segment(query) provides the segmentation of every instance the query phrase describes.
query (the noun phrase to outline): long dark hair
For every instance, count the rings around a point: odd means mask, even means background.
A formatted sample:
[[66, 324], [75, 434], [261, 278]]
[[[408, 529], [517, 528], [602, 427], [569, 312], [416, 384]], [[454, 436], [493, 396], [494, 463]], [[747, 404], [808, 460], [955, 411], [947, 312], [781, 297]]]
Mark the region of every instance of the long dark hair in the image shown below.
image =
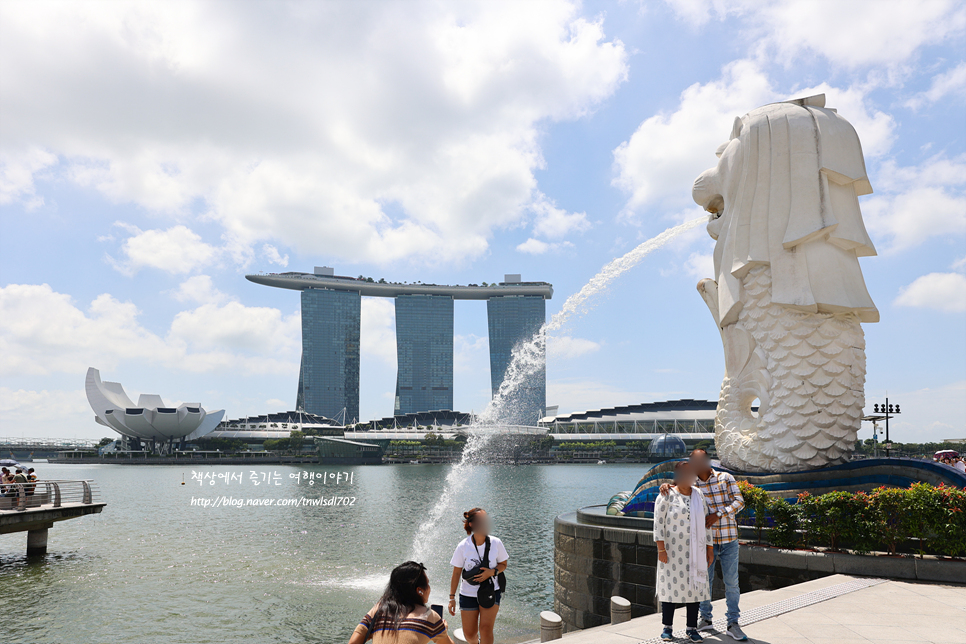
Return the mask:
[[393, 637], [397, 636], [400, 623], [417, 605], [426, 605], [416, 590], [429, 586], [425, 565], [414, 561], [407, 561], [394, 569], [391, 573], [389, 582], [372, 617], [372, 628], [392, 632]]

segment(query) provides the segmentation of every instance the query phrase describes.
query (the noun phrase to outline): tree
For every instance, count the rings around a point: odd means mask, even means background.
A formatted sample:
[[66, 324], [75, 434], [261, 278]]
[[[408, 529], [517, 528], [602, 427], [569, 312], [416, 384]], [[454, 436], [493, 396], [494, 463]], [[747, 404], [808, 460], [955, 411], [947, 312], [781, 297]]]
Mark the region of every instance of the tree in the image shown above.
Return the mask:
[[111, 443], [116, 439], [105, 437], [99, 441], [97, 447], [102, 447]]
[[288, 439], [290, 448], [296, 451], [301, 451], [304, 441], [305, 435], [302, 431], [296, 430], [292, 430]]

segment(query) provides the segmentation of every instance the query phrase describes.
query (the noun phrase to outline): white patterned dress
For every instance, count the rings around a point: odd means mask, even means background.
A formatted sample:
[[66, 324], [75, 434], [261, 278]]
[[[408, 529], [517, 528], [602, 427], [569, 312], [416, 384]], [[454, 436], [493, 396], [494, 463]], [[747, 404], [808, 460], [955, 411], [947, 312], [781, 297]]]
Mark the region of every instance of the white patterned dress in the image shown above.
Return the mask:
[[654, 509], [654, 524], [653, 537], [655, 541], [663, 541], [668, 555], [668, 564], [658, 561], [657, 572], [657, 594], [659, 602], [668, 602], [678, 604], [710, 600], [709, 584], [701, 584], [699, 589], [692, 588], [689, 582], [690, 560], [690, 497], [680, 493], [676, 488], [672, 488], [667, 495], [658, 494]]

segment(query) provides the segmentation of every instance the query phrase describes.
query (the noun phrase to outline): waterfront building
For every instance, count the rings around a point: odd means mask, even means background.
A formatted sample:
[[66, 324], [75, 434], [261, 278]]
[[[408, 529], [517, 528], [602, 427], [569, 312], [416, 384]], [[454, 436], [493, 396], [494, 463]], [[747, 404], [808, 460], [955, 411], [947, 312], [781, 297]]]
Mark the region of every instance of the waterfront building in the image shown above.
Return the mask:
[[132, 448], [138, 449], [143, 442], [154, 450], [166, 452], [185, 442], [206, 436], [218, 425], [224, 416], [224, 410], [207, 411], [198, 403], [183, 403], [175, 408], [167, 404], [157, 394], [141, 394], [136, 405], [128, 396], [120, 383], [102, 381], [98, 369], [91, 367], [86, 374], [85, 389], [88, 401], [95, 414], [95, 421], [99, 424], [112, 429], [121, 434]]
[[[487, 300], [491, 353], [491, 385], [494, 392], [500, 389], [515, 345], [530, 338], [541, 329], [546, 317], [545, 301], [553, 296], [552, 284], [544, 282], [523, 282], [519, 274], [508, 274], [500, 284], [466, 285], [407, 284], [335, 275], [331, 267], [316, 267], [314, 274], [295, 272], [247, 275], [246, 279], [258, 284], [301, 291], [303, 346], [296, 409], [337, 419], [344, 424], [357, 423], [359, 411], [359, 344], [362, 296], [396, 298], [397, 379], [394, 413], [402, 415], [427, 411], [453, 409], [453, 326], [454, 300]], [[544, 354], [542, 367], [520, 388], [511, 408], [516, 410], [513, 418], [500, 419], [507, 423], [533, 426], [544, 413], [546, 378]]]
[[402, 294], [395, 297], [397, 365], [397, 374], [394, 415], [407, 414], [421, 411], [453, 409], [453, 343], [454, 309], [452, 295]]
[[302, 354], [296, 404], [297, 409], [347, 422], [359, 419], [360, 344], [361, 302], [360, 292], [351, 290], [307, 288], [301, 292]]
[[344, 428], [333, 419], [310, 413], [293, 410], [252, 416], [222, 421], [206, 438], [238, 439], [257, 442], [262, 442], [267, 439], [277, 439], [288, 438], [293, 430], [318, 435], [342, 435]]
[[[512, 360], [514, 349], [520, 344], [528, 341], [539, 333], [546, 319], [546, 302], [543, 297], [530, 295], [505, 295], [490, 297], [487, 302], [488, 328], [492, 395], [497, 395], [506, 376], [507, 369]], [[523, 383], [512, 391], [510, 403], [504, 407], [509, 410], [510, 417], [500, 419], [510, 424], [533, 425], [544, 416], [546, 404], [546, 382], [545, 341], [537, 347], [542, 355], [542, 366]], [[507, 282], [512, 279], [519, 283], [520, 275], [506, 275]]]
[[668, 401], [646, 403], [548, 416], [540, 420], [539, 426], [546, 427], [556, 440], [589, 441], [616, 440], [620, 441], [656, 439], [668, 435], [673, 435], [689, 441], [713, 440], [717, 401], [683, 399]]

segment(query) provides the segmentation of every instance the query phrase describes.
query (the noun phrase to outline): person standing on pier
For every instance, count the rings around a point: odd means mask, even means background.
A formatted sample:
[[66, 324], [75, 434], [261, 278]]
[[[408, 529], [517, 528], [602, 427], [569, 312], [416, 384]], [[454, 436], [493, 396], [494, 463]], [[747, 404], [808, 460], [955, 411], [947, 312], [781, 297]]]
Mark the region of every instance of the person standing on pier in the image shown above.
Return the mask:
[[490, 522], [487, 513], [480, 508], [474, 508], [464, 513], [464, 529], [469, 536], [458, 545], [451, 560], [453, 571], [451, 581], [451, 591], [448, 610], [451, 615], [455, 615], [457, 584], [459, 584], [459, 603], [464, 636], [468, 644], [494, 644], [494, 625], [504, 587], [505, 579], [501, 574], [507, 567], [508, 555], [502, 541], [498, 538], [489, 534]]
[[[714, 557], [709, 566], [708, 582], [710, 587], [713, 583], [715, 561], [720, 559], [726, 599], [727, 634], [736, 641], [748, 641], [738, 623], [740, 615], [739, 606], [740, 594], [738, 572], [739, 552], [738, 531], [736, 516], [744, 507], [744, 501], [736, 481], [730, 473], [714, 471], [706, 449], [696, 449], [691, 452], [689, 461], [697, 476], [695, 486], [704, 493], [711, 511], [706, 518], [706, 526], [711, 529]], [[712, 607], [710, 598], [700, 604], [701, 619], [697, 629], [703, 631], [713, 630], [712, 619]], [[672, 485], [665, 483], [660, 488], [661, 495], [666, 497]]]
[[709, 509], [704, 494], [693, 484], [697, 477], [688, 461], [681, 461], [675, 464], [674, 483], [667, 494], [658, 496], [654, 509], [653, 537], [658, 550], [657, 583], [657, 595], [662, 609], [664, 629], [660, 639], [668, 641], [673, 639], [673, 614], [676, 607], [683, 604], [687, 609], [686, 640], [692, 642], [703, 642], [697, 628], [699, 602], [710, 600], [710, 587], [708, 583], [708, 570], [713, 557], [713, 548], [707, 537], [705, 519]]

